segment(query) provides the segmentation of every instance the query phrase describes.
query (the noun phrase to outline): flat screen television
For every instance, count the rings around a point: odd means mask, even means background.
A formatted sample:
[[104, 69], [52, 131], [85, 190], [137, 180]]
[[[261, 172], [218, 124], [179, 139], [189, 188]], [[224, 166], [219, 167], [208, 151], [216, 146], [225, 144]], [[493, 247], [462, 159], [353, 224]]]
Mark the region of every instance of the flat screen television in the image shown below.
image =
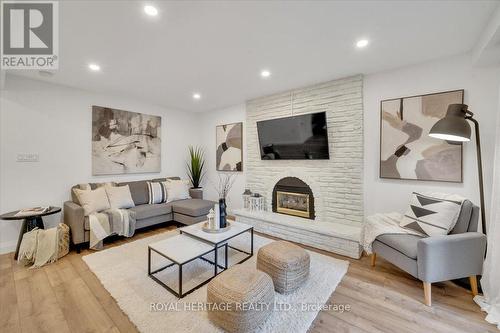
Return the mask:
[[266, 160], [291, 160], [314, 159], [329, 159], [328, 133], [327, 131], [326, 112], [308, 114], [262, 121], [257, 122], [258, 135], [260, 147], [261, 159]]

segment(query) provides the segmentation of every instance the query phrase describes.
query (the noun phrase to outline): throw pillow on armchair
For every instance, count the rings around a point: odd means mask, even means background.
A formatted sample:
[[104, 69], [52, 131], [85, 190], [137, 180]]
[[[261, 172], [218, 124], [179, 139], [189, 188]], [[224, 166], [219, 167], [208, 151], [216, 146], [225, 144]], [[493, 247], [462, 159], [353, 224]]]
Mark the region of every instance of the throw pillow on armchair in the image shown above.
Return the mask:
[[407, 211], [404, 215], [400, 223], [401, 227], [412, 229], [424, 235], [430, 236], [447, 235], [453, 228], [457, 221], [461, 211], [463, 199], [456, 196], [434, 196], [413, 192], [410, 201], [410, 205]]

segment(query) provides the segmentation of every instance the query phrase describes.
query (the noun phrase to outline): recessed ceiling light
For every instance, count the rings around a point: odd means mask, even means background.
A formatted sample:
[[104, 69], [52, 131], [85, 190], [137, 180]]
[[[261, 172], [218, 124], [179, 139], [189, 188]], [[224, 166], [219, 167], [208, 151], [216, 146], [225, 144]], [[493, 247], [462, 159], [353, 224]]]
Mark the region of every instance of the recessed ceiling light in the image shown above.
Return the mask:
[[158, 14], [158, 10], [153, 6], [149, 5], [145, 5], [147, 6], [144, 6], [144, 11], [147, 15], [152, 16], [156, 16]]
[[193, 93], [193, 99], [197, 100], [201, 99], [201, 95], [198, 93]]
[[100, 66], [94, 63], [92, 63], [88, 65], [88, 68], [93, 71], [100, 71]]
[[356, 47], [359, 48], [363, 48], [367, 46], [368, 46], [369, 42], [367, 39], [361, 39], [356, 42]]
[[260, 74], [261, 76], [261, 77], [265, 78], [269, 78], [271, 76], [271, 72], [268, 70], [262, 70]]

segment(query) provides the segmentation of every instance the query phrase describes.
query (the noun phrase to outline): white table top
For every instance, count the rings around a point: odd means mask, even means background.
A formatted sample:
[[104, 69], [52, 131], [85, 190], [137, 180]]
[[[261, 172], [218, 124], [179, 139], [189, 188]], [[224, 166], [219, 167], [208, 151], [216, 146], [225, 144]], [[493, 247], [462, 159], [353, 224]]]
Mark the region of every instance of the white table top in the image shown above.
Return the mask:
[[212, 245], [202, 242], [186, 235], [181, 234], [150, 244], [149, 247], [162, 254], [163, 254], [178, 264], [182, 264], [200, 256], [214, 249]]
[[202, 226], [205, 222], [200, 222], [195, 224], [180, 228], [181, 232], [197, 237], [214, 244], [219, 243], [226, 241], [234, 236], [254, 228], [250, 225], [230, 220], [231, 226], [227, 231], [220, 233], [209, 233], [202, 230]]

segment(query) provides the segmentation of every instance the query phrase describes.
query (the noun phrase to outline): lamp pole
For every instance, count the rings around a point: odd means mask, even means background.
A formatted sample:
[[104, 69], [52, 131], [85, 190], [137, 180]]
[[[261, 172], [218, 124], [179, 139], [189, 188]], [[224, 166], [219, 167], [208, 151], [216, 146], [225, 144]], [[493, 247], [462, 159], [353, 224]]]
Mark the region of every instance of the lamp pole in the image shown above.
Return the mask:
[[487, 234], [486, 225], [484, 195], [483, 175], [481, 150], [479, 125], [477, 121], [473, 117], [474, 114], [470, 111], [467, 110], [465, 119], [467, 119], [474, 123], [475, 137], [476, 141], [476, 145], [477, 161], [479, 181], [480, 195], [481, 217], [482, 232], [486, 235]]

